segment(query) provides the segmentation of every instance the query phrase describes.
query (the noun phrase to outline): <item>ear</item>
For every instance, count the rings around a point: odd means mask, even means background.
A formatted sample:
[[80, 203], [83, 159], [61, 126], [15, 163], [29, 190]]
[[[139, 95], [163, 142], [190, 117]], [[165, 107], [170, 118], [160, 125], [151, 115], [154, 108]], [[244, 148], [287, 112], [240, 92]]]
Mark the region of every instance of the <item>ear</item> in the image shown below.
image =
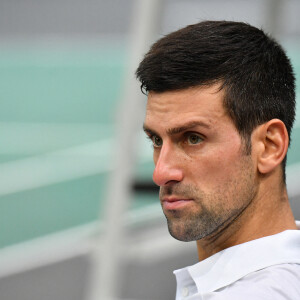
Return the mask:
[[289, 139], [286, 127], [282, 121], [278, 119], [273, 119], [259, 126], [255, 130], [253, 145], [255, 144], [257, 149], [257, 163], [258, 169], [260, 173], [265, 174], [270, 172], [280, 165], [282, 161], [286, 155], [288, 149]]

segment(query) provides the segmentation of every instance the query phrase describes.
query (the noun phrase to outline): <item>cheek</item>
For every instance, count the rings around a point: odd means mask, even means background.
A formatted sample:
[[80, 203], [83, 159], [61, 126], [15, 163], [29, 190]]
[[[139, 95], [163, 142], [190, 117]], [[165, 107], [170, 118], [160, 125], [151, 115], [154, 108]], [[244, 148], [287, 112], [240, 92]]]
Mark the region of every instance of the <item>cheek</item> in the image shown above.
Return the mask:
[[233, 147], [225, 150], [220, 150], [212, 151], [207, 155], [200, 158], [196, 164], [195, 161], [192, 165], [193, 171], [194, 173], [200, 181], [198, 182], [205, 182], [204, 189], [206, 185], [207, 186], [217, 186], [224, 185], [228, 182], [234, 177], [238, 176], [241, 166], [241, 160], [243, 160], [242, 155], [239, 150]]

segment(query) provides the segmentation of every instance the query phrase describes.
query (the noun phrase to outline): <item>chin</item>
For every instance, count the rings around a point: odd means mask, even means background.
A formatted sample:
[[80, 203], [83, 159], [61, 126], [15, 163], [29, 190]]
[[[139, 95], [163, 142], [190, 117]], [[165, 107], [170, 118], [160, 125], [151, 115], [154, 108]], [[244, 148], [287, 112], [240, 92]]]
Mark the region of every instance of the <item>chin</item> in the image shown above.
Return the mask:
[[206, 236], [205, 234], [197, 232], [197, 233], [190, 230], [183, 225], [184, 226], [182, 226], [178, 224], [174, 224], [174, 222], [172, 222], [168, 221], [168, 229], [171, 236], [176, 239], [180, 241], [185, 242], [195, 241], [201, 239]]

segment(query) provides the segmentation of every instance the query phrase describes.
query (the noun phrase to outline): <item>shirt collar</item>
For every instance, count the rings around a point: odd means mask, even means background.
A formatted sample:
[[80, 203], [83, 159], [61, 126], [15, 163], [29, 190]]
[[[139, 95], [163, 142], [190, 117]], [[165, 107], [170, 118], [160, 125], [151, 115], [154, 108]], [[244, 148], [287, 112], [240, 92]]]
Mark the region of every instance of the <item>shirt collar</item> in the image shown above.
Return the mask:
[[[261, 238], [228, 248], [215, 254], [212, 256], [192, 266], [182, 269], [174, 271], [178, 285], [178, 289], [185, 282], [193, 280], [196, 285], [199, 293], [211, 292], [226, 286], [255, 271], [274, 265], [286, 263], [300, 263], [300, 230], [289, 230], [273, 235]], [[300, 229], [300, 222], [296, 221], [297, 227]]]

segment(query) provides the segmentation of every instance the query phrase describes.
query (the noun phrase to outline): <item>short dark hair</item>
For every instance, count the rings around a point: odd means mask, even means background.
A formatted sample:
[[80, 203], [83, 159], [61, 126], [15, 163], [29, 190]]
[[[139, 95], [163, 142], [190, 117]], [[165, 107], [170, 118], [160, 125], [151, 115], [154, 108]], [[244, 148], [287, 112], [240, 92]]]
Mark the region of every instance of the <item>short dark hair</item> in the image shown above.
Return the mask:
[[[221, 89], [225, 90], [224, 106], [244, 141], [249, 155], [251, 151], [251, 134], [256, 127], [272, 119], [277, 118], [284, 122], [290, 138], [291, 131], [295, 117], [295, 78], [290, 61], [282, 47], [272, 38], [261, 30], [246, 23], [227, 21], [204, 21], [181, 29], [165, 36], [152, 45], [137, 69], [136, 74], [141, 83], [142, 92], [160, 92], [180, 90], [192, 87], [208, 85], [221, 82]], [[285, 180], [285, 171], [286, 157], [282, 164], [284, 182]]]

